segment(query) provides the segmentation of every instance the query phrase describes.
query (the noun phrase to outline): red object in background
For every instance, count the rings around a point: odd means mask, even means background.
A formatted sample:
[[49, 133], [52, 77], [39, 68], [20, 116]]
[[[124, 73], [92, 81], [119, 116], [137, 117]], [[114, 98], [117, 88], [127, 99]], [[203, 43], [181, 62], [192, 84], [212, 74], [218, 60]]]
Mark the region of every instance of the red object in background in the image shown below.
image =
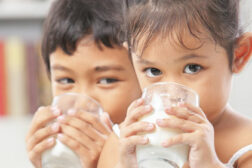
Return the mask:
[[7, 104], [6, 106], [7, 101], [6, 98], [7, 100], [6, 93], [6, 79], [5, 62], [4, 46], [4, 42], [2, 41], [0, 41], [0, 117], [6, 115], [7, 111]]

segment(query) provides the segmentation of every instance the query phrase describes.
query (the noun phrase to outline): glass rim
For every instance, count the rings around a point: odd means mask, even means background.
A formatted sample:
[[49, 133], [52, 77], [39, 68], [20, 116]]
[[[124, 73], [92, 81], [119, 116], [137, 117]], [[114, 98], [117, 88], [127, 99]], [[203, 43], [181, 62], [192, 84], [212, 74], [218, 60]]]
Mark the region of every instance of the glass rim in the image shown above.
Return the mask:
[[87, 99], [92, 101], [93, 102], [103, 111], [103, 109], [100, 103], [93, 98], [85, 94], [76, 93], [72, 92], [67, 92], [62, 94], [61, 94], [54, 97], [53, 98], [52, 106], [55, 106], [55, 101], [59, 99], [60, 99], [60, 97], [65, 95], [80, 96], [87, 98]]
[[161, 86], [170, 85], [170, 84], [172, 85], [176, 85], [187, 91], [191, 93], [196, 97], [199, 98], [199, 96], [197, 92], [190, 88], [184, 85], [174, 82], [157, 82], [153, 84], [144, 88], [143, 91], [142, 98], [144, 98], [146, 96], [147, 92], [150, 88], [153, 88], [157, 86]]

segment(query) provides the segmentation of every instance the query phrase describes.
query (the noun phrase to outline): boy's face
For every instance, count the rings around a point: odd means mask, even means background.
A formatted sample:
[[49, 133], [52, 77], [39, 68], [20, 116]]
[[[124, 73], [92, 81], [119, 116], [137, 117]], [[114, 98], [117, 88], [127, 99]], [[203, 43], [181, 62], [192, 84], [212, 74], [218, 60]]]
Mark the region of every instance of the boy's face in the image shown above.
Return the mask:
[[133, 53], [133, 63], [142, 89], [156, 82], [174, 82], [182, 84], [191, 88], [199, 94], [200, 100], [200, 105], [210, 121], [214, 122], [217, 117], [222, 113], [226, 106], [228, 99], [230, 89], [232, 74], [229, 65], [228, 57], [225, 49], [216, 44], [209, 39], [205, 38], [202, 44], [190, 35], [188, 34], [183, 36], [183, 39], [186, 46], [190, 48], [194, 48], [194, 50], [187, 49], [179, 46], [171, 40], [167, 39], [159, 40], [161, 39], [154, 39], [143, 52], [141, 57], [137, 53]]
[[125, 117], [128, 105], [137, 98], [140, 97], [141, 93], [133, 67], [128, 57], [127, 50], [120, 48], [116, 48], [112, 49], [102, 46], [102, 50], [99, 49], [95, 43], [84, 38], [78, 43], [77, 48], [73, 55], [70, 56], [65, 53], [59, 47], [55, 52], [50, 55], [51, 76], [53, 96], [68, 92], [72, 92], [86, 94], [97, 100], [102, 106], [104, 110], [109, 113], [113, 122], [118, 123], [122, 122]]

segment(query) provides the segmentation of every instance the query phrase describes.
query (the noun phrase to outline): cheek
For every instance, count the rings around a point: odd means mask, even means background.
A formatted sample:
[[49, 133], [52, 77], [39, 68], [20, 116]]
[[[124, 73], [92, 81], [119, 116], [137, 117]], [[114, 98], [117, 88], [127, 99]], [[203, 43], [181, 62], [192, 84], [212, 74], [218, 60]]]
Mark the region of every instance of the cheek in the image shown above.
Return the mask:
[[199, 87], [198, 93], [200, 97], [200, 105], [202, 109], [207, 116], [210, 121], [213, 121], [215, 118], [216, 117], [222, 113], [225, 108], [228, 101], [229, 94], [230, 90], [231, 77], [218, 77], [211, 80], [211, 78], [200, 85], [204, 87]]
[[130, 87], [126, 87], [126, 86], [116, 89], [117, 90], [106, 92], [108, 93], [104, 93], [101, 95], [107, 95], [99, 98], [101, 105], [102, 105], [105, 112], [109, 113], [110, 117], [114, 124], [115, 123], [120, 123], [123, 121], [124, 121], [127, 111], [128, 107], [131, 103], [131, 102], [135, 100], [141, 96], [141, 93], [139, 88], [138, 85], [131, 85], [129, 84]]
[[57, 96], [61, 93], [57, 87], [56, 83], [52, 81], [51, 80], [51, 85], [52, 95], [53, 97]]

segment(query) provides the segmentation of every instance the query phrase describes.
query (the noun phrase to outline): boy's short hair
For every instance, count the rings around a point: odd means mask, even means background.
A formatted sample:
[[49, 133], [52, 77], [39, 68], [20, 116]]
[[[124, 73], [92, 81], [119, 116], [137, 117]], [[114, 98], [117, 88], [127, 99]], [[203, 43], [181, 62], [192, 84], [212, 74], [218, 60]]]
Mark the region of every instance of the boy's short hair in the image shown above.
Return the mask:
[[50, 62], [49, 55], [55, 51], [57, 47], [60, 47], [66, 54], [71, 55], [76, 49], [77, 42], [83, 38], [87, 36], [92, 35], [95, 42], [100, 49], [103, 44], [106, 47], [113, 48], [114, 45], [121, 46], [123, 39], [123, 33], [121, 33], [120, 24], [119, 26], [118, 22], [122, 21], [121, 10], [121, 3], [117, 0], [56, 0], [52, 5], [48, 16], [45, 21], [44, 27], [44, 31], [42, 43], [42, 53], [43, 59], [46, 65], [48, 72], [50, 72]]

